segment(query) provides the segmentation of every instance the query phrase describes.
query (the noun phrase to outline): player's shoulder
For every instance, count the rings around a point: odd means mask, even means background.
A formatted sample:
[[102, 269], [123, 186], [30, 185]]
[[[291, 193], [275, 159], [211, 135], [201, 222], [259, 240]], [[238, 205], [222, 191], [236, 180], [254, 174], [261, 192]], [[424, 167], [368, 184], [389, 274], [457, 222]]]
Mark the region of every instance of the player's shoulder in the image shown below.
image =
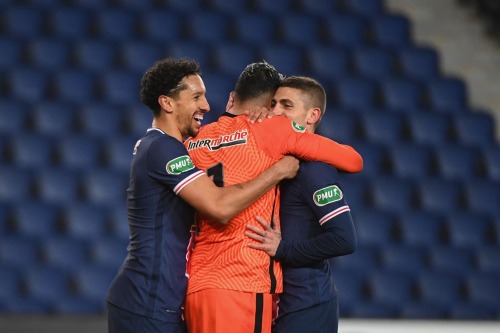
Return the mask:
[[330, 180], [337, 179], [338, 175], [338, 170], [334, 167], [326, 163], [321, 162], [317, 161], [301, 161], [298, 177], [306, 179], [322, 178]]

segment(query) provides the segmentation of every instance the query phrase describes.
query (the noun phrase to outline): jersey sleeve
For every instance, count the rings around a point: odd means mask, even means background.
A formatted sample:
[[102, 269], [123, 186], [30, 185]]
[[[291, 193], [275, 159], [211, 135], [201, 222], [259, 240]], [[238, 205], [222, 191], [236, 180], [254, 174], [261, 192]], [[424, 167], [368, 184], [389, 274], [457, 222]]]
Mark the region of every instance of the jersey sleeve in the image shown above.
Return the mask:
[[250, 127], [261, 147], [271, 156], [275, 158], [280, 158], [285, 155], [293, 155], [301, 159], [308, 161], [319, 161], [327, 163], [341, 171], [351, 173], [356, 173], [361, 171], [363, 167], [363, 161], [361, 155], [351, 146], [340, 144], [328, 138], [308, 132], [302, 127], [284, 117], [274, 117], [261, 123], [252, 124]]
[[322, 227], [323, 232], [317, 236], [303, 241], [289, 242], [283, 238], [278, 248], [275, 258], [285, 264], [299, 267], [313, 264], [326, 259], [352, 253], [356, 247], [357, 243], [355, 229], [349, 207], [344, 197], [343, 192], [338, 182], [338, 172], [327, 164], [311, 162], [304, 168], [306, 179], [303, 190], [303, 199], [315, 215], [318, 222]]
[[187, 151], [183, 144], [167, 137], [156, 139], [149, 148], [147, 159], [148, 171], [149, 175], [158, 181], [168, 186], [178, 195], [181, 190], [187, 185], [205, 173], [196, 167], [189, 156]]

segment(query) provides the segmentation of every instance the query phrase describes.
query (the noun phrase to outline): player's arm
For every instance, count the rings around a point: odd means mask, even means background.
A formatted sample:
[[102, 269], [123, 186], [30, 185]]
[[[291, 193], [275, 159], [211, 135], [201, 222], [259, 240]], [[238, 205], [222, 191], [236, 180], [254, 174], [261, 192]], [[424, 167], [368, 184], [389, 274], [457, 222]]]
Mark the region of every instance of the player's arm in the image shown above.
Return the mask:
[[355, 173], [360, 172], [363, 168], [363, 160], [361, 156], [355, 149], [348, 145], [341, 144], [325, 137], [305, 131], [305, 129], [295, 125], [289, 120], [283, 117], [275, 117], [252, 127], [256, 134], [256, 139], [260, 141], [261, 146], [265, 147], [269, 154], [273, 156], [277, 156], [284, 154], [290, 154], [307, 161], [319, 161], [324, 162], [336, 168], [340, 171], [351, 173]]
[[222, 223], [227, 223], [232, 217], [245, 209], [283, 179], [294, 177], [298, 171], [299, 165], [297, 158], [286, 156], [256, 177], [249, 181], [243, 183], [225, 187], [217, 187], [209, 177], [205, 175], [199, 177], [188, 184], [180, 191], [178, 195], [198, 211], [205, 215]]

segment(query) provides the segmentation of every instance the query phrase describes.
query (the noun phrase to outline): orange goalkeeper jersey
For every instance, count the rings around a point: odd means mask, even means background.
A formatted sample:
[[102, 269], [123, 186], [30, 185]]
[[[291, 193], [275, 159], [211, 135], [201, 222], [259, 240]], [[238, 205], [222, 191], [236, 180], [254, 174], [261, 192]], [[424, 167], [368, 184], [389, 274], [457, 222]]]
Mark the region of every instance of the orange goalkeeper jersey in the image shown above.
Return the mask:
[[[245, 116], [236, 116], [226, 113], [217, 122], [203, 126], [196, 137], [186, 140], [185, 144], [195, 165], [213, 178], [215, 183], [220, 186], [228, 186], [247, 181], [259, 174], [287, 154], [306, 160], [320, 160], [348, 172], [359, 172], [362, 168], [362, 158], [351, 146], [341, 145], [329, 139], [308, 132], [302, 127], [283, 117], [274, 117], [252, 125]], [[226, 289], [261, 293], [282, 292], [282, 276], [281, 267], [263, 251], [252, 249], [247, 246], [252, 240], [245, 236], [246, 224], [259, 225], [255, 217], [260, 216], [270, 221], [273, 213], [276, 223], [279, 223], [279, 190], [270, 190], [245, 210], [233, 218], [225, 225], [218, 224], [201, 215], [197, 216], [197, 234], [188, 265], [188, 294], [201, 290], [211, 288]]]

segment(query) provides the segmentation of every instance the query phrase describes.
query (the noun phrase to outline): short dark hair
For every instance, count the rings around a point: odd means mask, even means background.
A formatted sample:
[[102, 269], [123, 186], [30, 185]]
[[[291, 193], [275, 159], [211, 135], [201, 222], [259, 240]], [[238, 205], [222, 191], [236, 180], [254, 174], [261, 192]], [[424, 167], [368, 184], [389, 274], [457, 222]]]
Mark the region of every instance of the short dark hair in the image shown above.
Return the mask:
[[158, 116], [160, 112], [160, 106], [158, 102], [159, 96], [164, 95], [174, 98], [178, 96], [179, 92], [186, 88], [184, 85], [180, 83], [184, 77], [192, 75], [201, 75], [201, 71], [199, 65], [195, 60], [189, 59], [176, 59], [168, 57], [158, 61], [145, 72], [141, 80], [140, 91], [141, 101], [153, 111], [154, 116]]
[[259, 97], [264, 94], [269, 93], [273, 94], [277, 89], [284, 78], [284, 76], [277, 71], [275, 67], [265, 61], [253, 63], [246, 66], [246, 67], [240, 75], [236, 83], [234, 91], [235, 91], [235, 97], [241, 101], [245, 101]]
[[[287, 87], [297, 89], [303, 92], [306, 97], [307, 95], [307, 102], [310, 104], [305, 106], [311, 108], [319, 108], [321, 112], [321, 118], [325, 112], [326, 108], [326, 93], [322, 85], [318, 81], [314, 79], [309, 77], [299, 76], [290, 76], [283, 80], [280, 87]], [[319, 120], [316, 124], [316, 126], [319, 124]]]

